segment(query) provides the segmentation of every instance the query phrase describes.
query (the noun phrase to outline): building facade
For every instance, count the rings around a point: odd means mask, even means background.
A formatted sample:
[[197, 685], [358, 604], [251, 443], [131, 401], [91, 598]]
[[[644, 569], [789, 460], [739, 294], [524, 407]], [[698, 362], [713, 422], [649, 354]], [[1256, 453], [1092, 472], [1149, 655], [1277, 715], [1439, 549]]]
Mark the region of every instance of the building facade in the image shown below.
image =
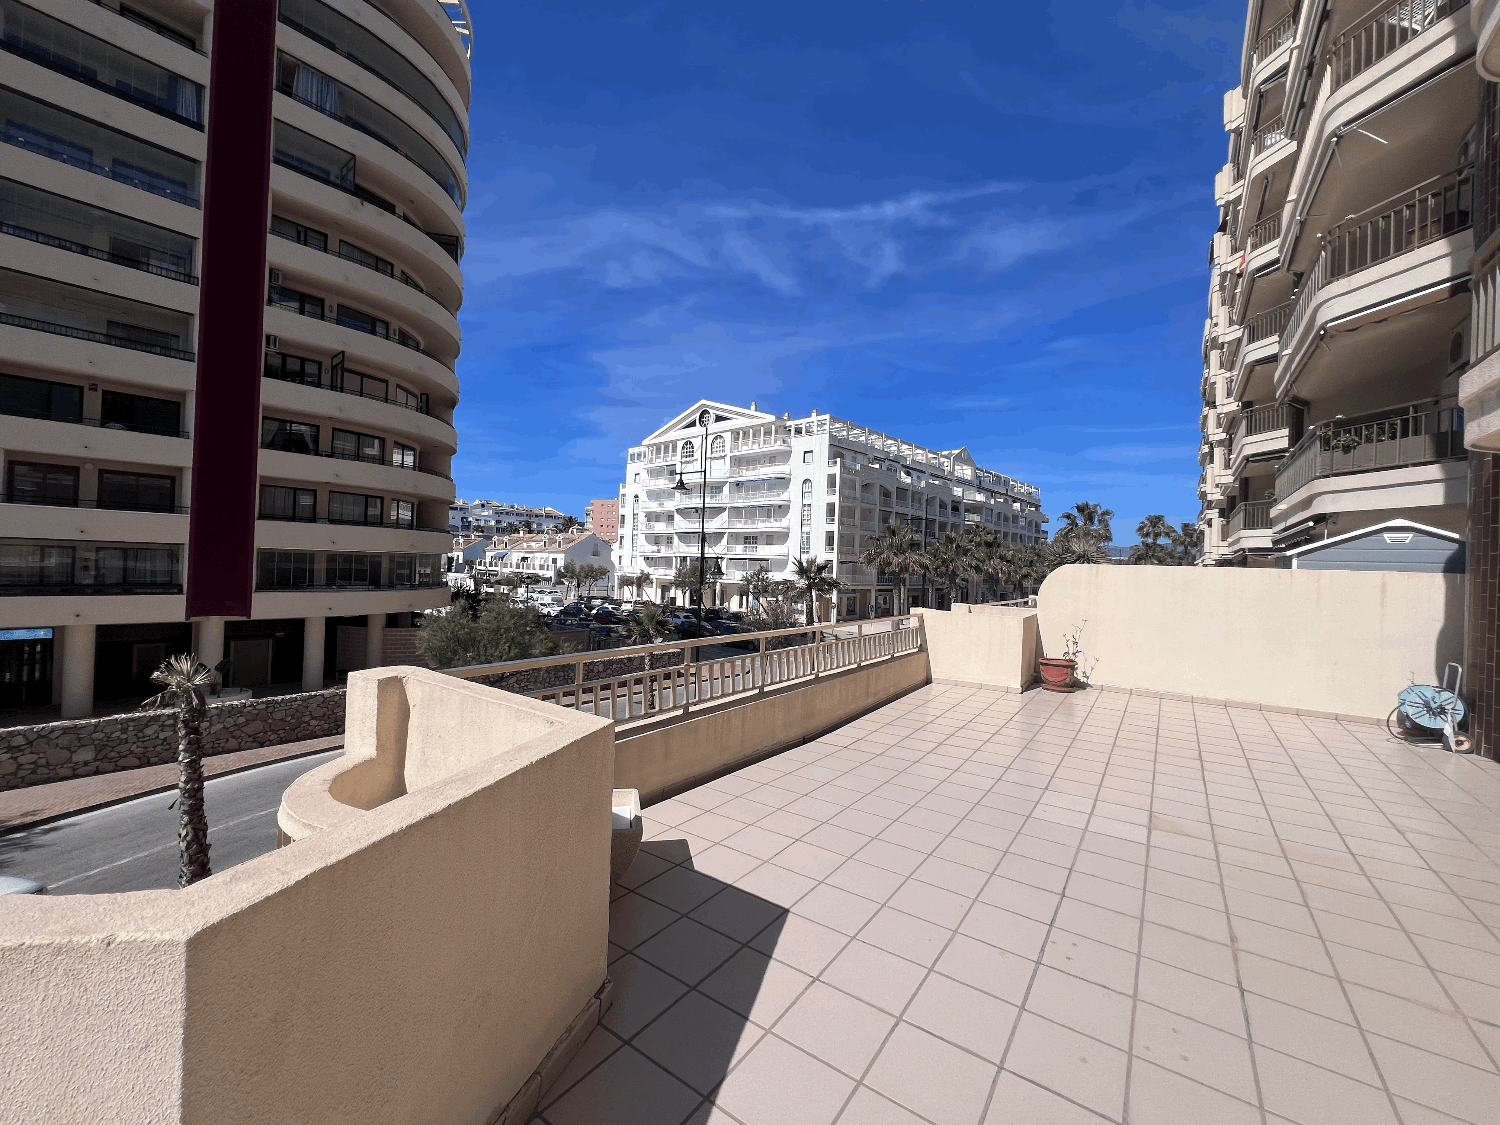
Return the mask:
[[482, 564], [474, 571], [482, 581], [492, 583], [508, 574], [538, 576], [541, 585], [562, 586], [566, 580], [560, 576], [561, 569], [570, 562], [581, 568], [589, 565], [603, 567], [607, 573], [591, 588], [594, 593], [613, 593], [616, 586], [616, 568], [611, 545], [591, 532], [580, 532], [531, 535], [512, 535], [496, 537], [485, 550]]
[[1469, 466], [1458, 391], [1471, 354], [1469, 274], [1473, 248], [1476, 83], [1472, 11], [1462, 0], [1385, 6], [1372, 10], [1357, 0], [1292, 5], [1252, 0], [1246, 25], [1240, 81], [1223, 99], [1229, 159], [1214, 181], [1221, 222], [1211, 241], [1209, 315], [1204, 330], [1199, 494], [1207, 564], [1288, 566], [1288, 551], [1399, 518], [1453, 533], [1466, 528]]
[[[844, 586], [833, 609], [843, 618], [894, 612], [896, 579], [863, 570], [857, 559], [893, 519], [912, 526], [925, 542], [976, 524], [992, 530], [1006, 543], [1038, 543], [1046, 538], [1038, 488], [977, 466], [966, 449], [934, 450], [816, 411], [799, 419], [702, 399], [627, 451], [617, 557], [621, 582], [645, 574], [644, 592], [657, 601], [674, 599], [673, 578], [679, 567], [698, 562], [703, 531], [710, 575], [716, 564], [723, 574], [707, 595], [712, 604], [743, 604], [737, 586], [761, 567], [777, 578], [787, 578], [793, 559], [806, 556], [833, 562]], [[920, 601], [920, 580], [911, 578], [909, 595]], [[698, 421], [706, 410], [709, 423], [705, 430]], [[688, 490], [673, 491], [679, 476]]]
[[585, 510], [584, 527], [592, 531], [603, 540], [612, 544], [618, 541], [619, 501], [618, 496], [606, 499], [592, 499]]
[[0, 707], [61, 706], [64, 717], [88, 715], [95, 701], [139, 699], [164, 656], [192, 650], [209, 665], [229, 656], [234, 684], [320, 687], [335, 669], [338, 625], [367, 626], [368, 662], [379, 663], [383, 627], [448, 600], [440, 563], [452, 540], [443, 515], [453, 498], [454, 427], [470, 69], [467, 12], [432, 0], [281, 0], [277, 36], [254, 619], [184, 622], [185, 550], [191, 482], [202, 185], [213, 8], [201, 0], [52, 0], [44, 6], [0, 0], [4, 29], [0, 67], [0, 246], [0, 449], [5, 503], [0, 558]]
[[532, 531], [553, 530], [560, 528], [564, 520], [564, 513], [550, 507], [536, 507], [487, 500], [467, 501], [460, 499], [449, 505], [449, 529], [453, 534], [488, 536], [503, 533], [508, 525], [514, 524], [519, 528], [529, 524]]

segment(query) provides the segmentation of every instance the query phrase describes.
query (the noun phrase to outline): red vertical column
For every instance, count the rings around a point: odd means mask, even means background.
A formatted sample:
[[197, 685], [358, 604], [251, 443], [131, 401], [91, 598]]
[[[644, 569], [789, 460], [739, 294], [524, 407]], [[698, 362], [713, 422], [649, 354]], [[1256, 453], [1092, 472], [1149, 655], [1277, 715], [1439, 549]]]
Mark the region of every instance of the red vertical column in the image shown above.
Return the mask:
[[1469, 495], [1465, 585], [1466, 598], [1464, 695], [1470, 709], [1470, 730], [1475, 752], [1491, 758], [1500, 758], [1500, 713], [1497, 709], [1497, 640], [1500, 636], [1500, 455], [1471, 450], [1469, 454]]
[[187, 567], [186, 617], [249, 617], [252, 598], [268, 209], [277, 0], [217, 0], [213, 14], [213, 39], [208, 110], [190, 520]]

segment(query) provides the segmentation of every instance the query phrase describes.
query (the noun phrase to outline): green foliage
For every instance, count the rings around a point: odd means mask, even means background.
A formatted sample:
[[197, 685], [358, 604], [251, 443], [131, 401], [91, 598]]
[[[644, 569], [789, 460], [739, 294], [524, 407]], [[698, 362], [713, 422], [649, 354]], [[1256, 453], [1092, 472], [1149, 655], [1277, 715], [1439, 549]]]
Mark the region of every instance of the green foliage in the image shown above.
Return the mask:
[[563, 516], [560, 523], [560, 531], [567, 533], [579, 529], [583, 527], [582, 521], [570, 514]]
[[1185, 522], [1175, 529], [1161, 514], [1147, 516], [1136, 528], [1141, 541], [1130, 548], [1129, 563], [1140, 565], [1191, 565], [1195, 563], [1201, 549], [1202, 531], [1193, 524]]
[[534, 623], [530, 612], [498, 598], [485, 599], [477, 617], [453, 609], [443, 615], [429, 614], [422, 619], [417, 647], [433, 668], [442, 669], [560, 654], [564, 646], [546, 629]]
[[843, 583], [832, 575], [833, 562], [829, 560], [820, 561], [811, 555], [794, 559], [792, 566], [792, 577], [789, 582], [791, 594], [802, 598], [805, 603], [805, 624], [810, 625], [814, 623], [816, 596], [832, 594], [843, 587]]
[[[859, 563], [867, 570], [904, 579], [911, 575], [925, 572], [927, 564], [921, 544], [910, 527], [893, 519], [877, 541], [860, 554]], [[899, 613], [903, 609], [898, 603], [895, 608]], [[905, 590], [905, 581], [897, 590]]]

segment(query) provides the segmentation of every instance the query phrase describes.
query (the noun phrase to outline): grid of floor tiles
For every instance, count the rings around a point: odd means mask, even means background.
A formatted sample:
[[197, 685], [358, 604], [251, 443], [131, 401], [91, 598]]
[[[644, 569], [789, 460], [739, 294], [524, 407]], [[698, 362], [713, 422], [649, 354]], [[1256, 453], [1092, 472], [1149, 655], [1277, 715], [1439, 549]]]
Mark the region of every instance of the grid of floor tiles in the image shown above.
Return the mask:
[[1500, 766], [1406, 747], [1375, 727], [1103, 692], [1014, 695], [932, 685], [825, 737], [646, 810], [648, 841], [611, 903], [614, 1006], [539, 1111], [549, 1125], [650, 1123], [1056, 1125], [1125, 1121], [1148, 1125], [1500, 1123]]

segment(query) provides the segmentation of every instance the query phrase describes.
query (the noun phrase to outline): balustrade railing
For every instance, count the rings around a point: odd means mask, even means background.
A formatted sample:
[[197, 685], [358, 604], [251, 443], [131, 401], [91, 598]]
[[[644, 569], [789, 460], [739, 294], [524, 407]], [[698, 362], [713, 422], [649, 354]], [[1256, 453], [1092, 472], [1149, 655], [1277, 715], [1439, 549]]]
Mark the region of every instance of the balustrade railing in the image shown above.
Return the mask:
[[1291, 39], [1295, 33], [1297, 22], [1297, 12], [1295, 8], [1258, 38], [1253, 49], [1253, 64], [1258, 65]]
[[1382, 3], [1335, 38], [1330, 53], [1330, 67], [1333, 90], [1337, 89], [1392, 52], [1443, 19], [1467, 6], [1469, 0], [1400, 0], [1393, 4]]
[[1307, 433], [1276, 470], [1276, 495], [1285, 500], [1310, 481], [1321, 478], [1419, 464], [1464, 457], [1462, 409], [1452, 404], [1433, 408], [1430, 403], [1413, 405], [1370, 418], [1322, 423]]
[[1279, 211], [1255, 224], [1251, 229], [1248, 236], [1247, 249], [1253, 251], [1262, 246], [1278, 240], [1281, 232], [1281, 216]]
[[1263, 152], [1287, 137], [1287, 128], [1285, 116], [1278, 116], [1270, 122], [1260, 127], [1255, 134], [1255, 149], [1257, 153]]
[[1322, 249], [1302, 282], [1289, 321], [1281, 333], [1287, 340], [1295, 337], [1313, 304], [1313, 299], [1324, 285], [1469, 228], [1472, 223], [1472, 165], [1435, 177], [1336, 225], [1322, 236]]
[[1289, 302], [1257, 315], [1247, 322], [1244, 334], [1244, 340], [1247, 345], [1258, 343], [1263, 340], [1279, 336], [1289, 320], [1293, 309], [1293, 302]]
[[1237, 506], [1227, 522], [1227, 536], [1232, 536], [1242, 531], [1251, 530], [1267, 530], [1271, 528], [1270, 511], [1273, 501], [1245, 501]]

